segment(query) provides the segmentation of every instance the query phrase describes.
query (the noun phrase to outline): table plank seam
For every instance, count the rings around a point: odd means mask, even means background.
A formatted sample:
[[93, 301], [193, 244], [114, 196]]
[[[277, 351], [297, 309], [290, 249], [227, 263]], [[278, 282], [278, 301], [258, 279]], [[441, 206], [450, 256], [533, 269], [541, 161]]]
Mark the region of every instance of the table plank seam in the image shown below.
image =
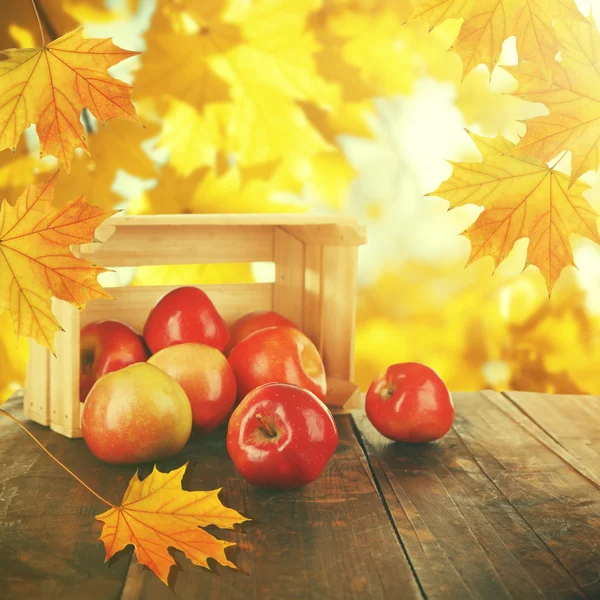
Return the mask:
[[570, 577], [578, 588], [586, 597], [591, 598], [586, 591], [578, 581], [575, 576], [537, 531], [530, 521], [526, 517], [502, 490], [490, 476], [486, 471], [484, 467], [472, 451], [466, 441], [453, 426], [453, 430], [469, 455], [470, 455], [483, 474], [490, 482], [497, 491], [510, 505], [539, 540], [548, 551], [556, 560]]
[[[567, 449], [530, 416], [526, 410], [510, 397], [509, 393], [502, 392], [500, 396], [506, 399], [507, 404], [510, 408], [503, 406], [484, 392], [484, 395], [500, 410], [520, 426], [563, 461], [575, 470], [595, 487], [600, 490], [600, 480]], [[517, 415], [524, 417], [519, 419]]]
[[364, 458], [369, 469], [369, 475], [373, 483], [382, 504], [385, 510], [387, 518], [391, 525], [395, 535], [401, 548], [422, 596], [426, 600], [427, 596], [402, 538], [396, 524], [390, 509], [384, 495], [372, 464], [366, 449], [365, 443], [354, 419], [353, 413], [350, 420], [353, 432], [356, 438]]

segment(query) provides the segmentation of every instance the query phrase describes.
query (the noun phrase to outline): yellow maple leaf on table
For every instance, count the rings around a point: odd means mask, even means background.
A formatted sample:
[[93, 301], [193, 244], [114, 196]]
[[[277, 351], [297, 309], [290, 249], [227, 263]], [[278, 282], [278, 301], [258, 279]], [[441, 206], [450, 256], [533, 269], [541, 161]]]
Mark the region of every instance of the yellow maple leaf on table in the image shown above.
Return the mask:
[[465, 76], [480, 63], [487, 65], [490, 73], [498, 62], [504, 40], [515, 35], [519, 60], [531, 60], [539, 64], [544, 77], [550, 82], [555, 64], [555, 56], [561, 45], [553, 25], [553, 19], [571, 19], [585, 21], [584, 17], [577, 7], [574, 0], [414, 0], [411, 20], [425, 21], [433, 28], [449, 18], [463, 18], [463, 23], [453, 47], [462, 57]]
[[168, 551], [169, 546], [182, 550], [193, 563], [208, 568], [207, 558], [213, 558], [221, 565], [237, 568], [226, 556], [225, 549], [236, 544], [217, 539], [202, 528], [211, 525], [232, 530], [234, 525], [250, 520], [233, 510], [224, 506], [218, 498], [219, 489], [211, 491], [186, 491], [182, 489], [182, 479], [188, 464], [168, 473], [159, 472], [155, 466], [151, 474], [141, 481], [136, 473], [127, 488], [121, 506], [113, 508], [95, 517], [104, 523], [101, 537], [106, 549], [106, 560], [129, 545], [133, 545], [138, 561], [147, 566], [167, 585], [169, 572], [175, 561]]
[[84, 39], [81, 27], [48, 44], [43, 48], [5, 50], [1, 52], [6, 58], [0, 61], [0, 150], [16, 148], [19, 138], [28, 126], [35, 122], [40, 141], [41, 153], [55, 156], [69, 169], [75, 148], [79, 147], [87, 150], [86, 136], [80, 118], [82, 109], [86, 107], [103, 123], [115, 118], [138, 120], [131, 100], [131, 86], [108, 76], [108, 68], [137, 53], [120, 49], [108, 39]]
[[539, 66], [533, 62], [525, 62], [509, 70], [518, 81], [520, 86], [512, 93], [524, 99], [544, 103], [551, 113], [546, 116], [540, 116], [528, 121], [526, 134], [515, 149], [517, 153], [536, 156], [544, 161], [549, 161], [563, 151], [570, 150], [572, 154], [571, 185], [583, 174], [600, 166], [600, 34], [594, 24], [571, 21], [556, 20], [555, 27], [562, 45], [562, 62], [556, 62], [552, 83], [546, 81]]
[[16, 335], [30, 337], [43, 346], [53, 349], [54, 333], [61, 328], [51, 311], [51, 297], [54, 296], [81, 308], [92, 298], [110, 298], [97, 281], [97, 276], [105, 270], [73, 255], [70, 249], [71, 245], [93, 242], [95, 229], [114, 212], [87, 205], [83, 196], [75, 199], [58, 209], [51, 204], [57, 177], [55, 173], [47, 182], [29, 186], [13, 207], [4, 200], [0, 208], [0, 313], [10, 311]]
[[539, 267], [550, 292], [564, 267], [574, 265], [569, 236], [574, 233], [600, 243], [597, 225], [598, 215], [582, 194], [588, 187], [579, 181], [569, 189], [568, 177], [534, 158], [509, 154], [515, 145], [500, 136], [490, 139], [470, 134], [483, 158], [481, 163], [453, 163], [453, 175], [432, 193], [449, 201], [451, 208], [472, 204], [483, 206], [484, 210], [473, 225], [464, 232], [472, 245], [469, 262], [488, 255], [492, 257], [496, 266], [507, 256], [517, 240], [528, 237], [527, 263]]

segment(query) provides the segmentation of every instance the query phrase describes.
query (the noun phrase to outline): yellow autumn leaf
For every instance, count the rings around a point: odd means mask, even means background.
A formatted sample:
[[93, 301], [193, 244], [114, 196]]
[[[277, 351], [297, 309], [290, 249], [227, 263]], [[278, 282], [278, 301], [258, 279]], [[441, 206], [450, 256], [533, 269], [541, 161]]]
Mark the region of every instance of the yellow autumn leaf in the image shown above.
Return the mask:
[[165, 266], [161, 265], [149, 266], [142, 266], [137, 268], [130, 286], [177, 286], [234, 283], [251, 283], [255, 281], [250, 263], [233, 263], [227, 264], [173, 265]]
[[106, 549], [106, 560], [129, 545], [133, 546], [139, 563], [148, 566], [167, 586], [169, 572], [175, 561], [169, 552], [170, 547], [182, 550], [194, 564], [208, 568], [207, 558], [212, 558], [222, 565], [237, 568], [226, 556], [225, 549], [236, 544], [218, 539], [201, 528], [212, 525], [230, 530], [235, 525], [249, 520], [234, 510], [224, 506], [218, 498], [220, 489], [209, 491], [186, 491], [182, 489], [182, 480], [188, 464], [168, 473], [159, 472], [155, 466], [151, 474], [141, 481], [136, 473], [132, 478], [120, 506], [112, 508], [96, 517], [104, 523], [101, 537]]
[[88, 205], [83, 197], [77, 198], [58, 209], [52, 206], [52, 201], [57, 173], [47, 181], [36, 185], [30, 185], [13, 207], [4, 200], [0, 208], [0, 313], [10, 312], [17, 335], [30, 337], [43, 346], [53, 349], [54, 333], [61, 328], [51, 311], [51, 300], [53, 296], [68, 302], [82, 309], [88, 301], [94, 298], [111, 298], [97, 283], [96, 277], [105, 270], [73, 256], [70, 245], [93, 242], [95, 229], [113, 213]]
[[537, 117], [528, 121], [526, 134], [515, 149], [516, 153], [532, 155], [544, 161], [548, 161], [567, 149], [572, 153], [571, 185], [583, 174], [600, 166], [600, 34], [594, 24], [557, 20], [554, 25], [562, 45], [562, 60], [556, 64], [551, 85], [546, 81], [539, 65], [533, 62], [525, 62], [509, 70], [520, 83], [514, 95], [530, 101], [541, 102], [550, 110], [550, 115]]
[[40, 139], [41, 153], [58, 157], [68, 171], [75, 148], [88, 149], [84, 129], [80, 119], [83, 108], [87, 107], [103, 123], [115, 118], [138, 120], [131, 102], [131, 87], [107, 74], [108, 68], [137, 53], [120, 49], [107, 39], [85, 39], [80, 28], [50, 43], [43, 48], [7, 50], [1, 52], [6, 58], [0, 61], [0, 150], [16, 148], [23, 131], [34, 122]]
[[536, 265], [543, 275], [550, 292], [563, 268], [574, 264], [569, 237], [574, 233], [600, 243], [597, 226], [598, 215], [582, 194], [589, 187], [578, 181], [569, 190], [568, 177], [534, 158], [510, 155], [515, 145], [498, 135], [494, 140], [470, 134], [482, 156], [481, 163], [453, 163], [453, 175], [433, 193], [449, 201], [451, 208], [472, 204], [483, 206], [484, 210], [473, 225], [466, 230], [465, 235], [471, 242], [470, 262], [484, 256], [491, 256], [496, 266], [505, 259], [518, 239], [529, 238], [526, 263]]
[[14, 203], [27, 185], [34, 181], [35, 174], [33, 170], [37, 167], [38, 161], [28, 152], [24, 143], [20, 143], [15, 153], [6, 150], [0, 153], [0, 199], [6, 199], [10, 204]]
[[446, 19], [459, 17], [463, 19], [463, 23], [453, 47], [460, 55], [463, 61], [465, 75], [482, 62], [488, 67], [490, 74], [498, 62], [504, 40], [515, 35], [519, 60], [531, 60], [537, 63], [546, 80], [550, 81], [555, 64], [555, 56], [561, 45], [553, 25], [553, 19], [572, 19], [584, 21], [584, 17], [573, 0], [414, 0], [411, 20], [424, 21], [432, 27], [436, 27]]

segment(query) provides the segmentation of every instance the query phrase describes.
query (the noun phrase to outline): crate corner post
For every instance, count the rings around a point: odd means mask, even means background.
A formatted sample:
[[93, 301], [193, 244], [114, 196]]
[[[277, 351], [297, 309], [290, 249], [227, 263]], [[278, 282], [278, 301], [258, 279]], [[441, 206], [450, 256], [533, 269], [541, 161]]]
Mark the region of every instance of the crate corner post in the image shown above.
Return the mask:
[[67, 437], [74, 438], [82, 437], [80, 422], [79, 376], [80, 364], [80, 328], [81, 316], [79, 310], [65, 301], [53, 299], [53, 311], [64, 331], [57, 333], [55, 341], [55, 356], [50, 356], [50, 425], [51, 429]]
[[24, 411], [25, 417], [41, 425], [48, 426], [50, 423], [50, 405], [49, 394], [50, 372], [50, 360], [51, 354], [49, 350], [33, 341], [29, 339], [29, 358], [27, 366], [24, 393]]

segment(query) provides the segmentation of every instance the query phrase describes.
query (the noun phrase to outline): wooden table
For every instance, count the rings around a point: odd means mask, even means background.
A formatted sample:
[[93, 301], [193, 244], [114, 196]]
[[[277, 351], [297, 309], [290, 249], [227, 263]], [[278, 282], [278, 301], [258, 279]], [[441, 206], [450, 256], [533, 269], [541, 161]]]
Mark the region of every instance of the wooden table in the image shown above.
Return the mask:
[[[223, 486], [222, 501], [254, 519], [231, 532], [217, 531], [220, 537], [238, 542], [229, 555], [240, 568], [239, 572], [215, 565], [212, 572], [191, 564], [180, 551], [173, 551], [179, 566], [170, 577], [171, 591], [149, 571], [136, 563], [129, 548], [105, 565], [103, 545], [98, 539], [102, 525], [93, 518], [106, 507], [44, 454], [12, 421], [0, 418], [0, 597], [47, 599], [221, 598], [226, 599], [316, 599], [523, 598], [600, 598], [600, 398], [485, 392], [454, 394], [457, 416], [453, 430], [437, 444], [411, 446], [389, 443], [375, 432], [361, 412], [336, 417], [341, 442], [322, 477], [302, 490], [276, 494], [253, 488], [238, 476], [226, 453], [223, 430], [203, 441], [190, 443], [182, 455], [159, 464], [164, 471], [191, 459], [187, 489], [211, 489]], [[118, 504], [135, 468], [106, 466], [90, 454], [82, 440], [69, 440], [32, 423], [28, 426], [50, 451], [101, 494]], [[19, 400], [12, 400], [3, 407], [22, 419]]]

